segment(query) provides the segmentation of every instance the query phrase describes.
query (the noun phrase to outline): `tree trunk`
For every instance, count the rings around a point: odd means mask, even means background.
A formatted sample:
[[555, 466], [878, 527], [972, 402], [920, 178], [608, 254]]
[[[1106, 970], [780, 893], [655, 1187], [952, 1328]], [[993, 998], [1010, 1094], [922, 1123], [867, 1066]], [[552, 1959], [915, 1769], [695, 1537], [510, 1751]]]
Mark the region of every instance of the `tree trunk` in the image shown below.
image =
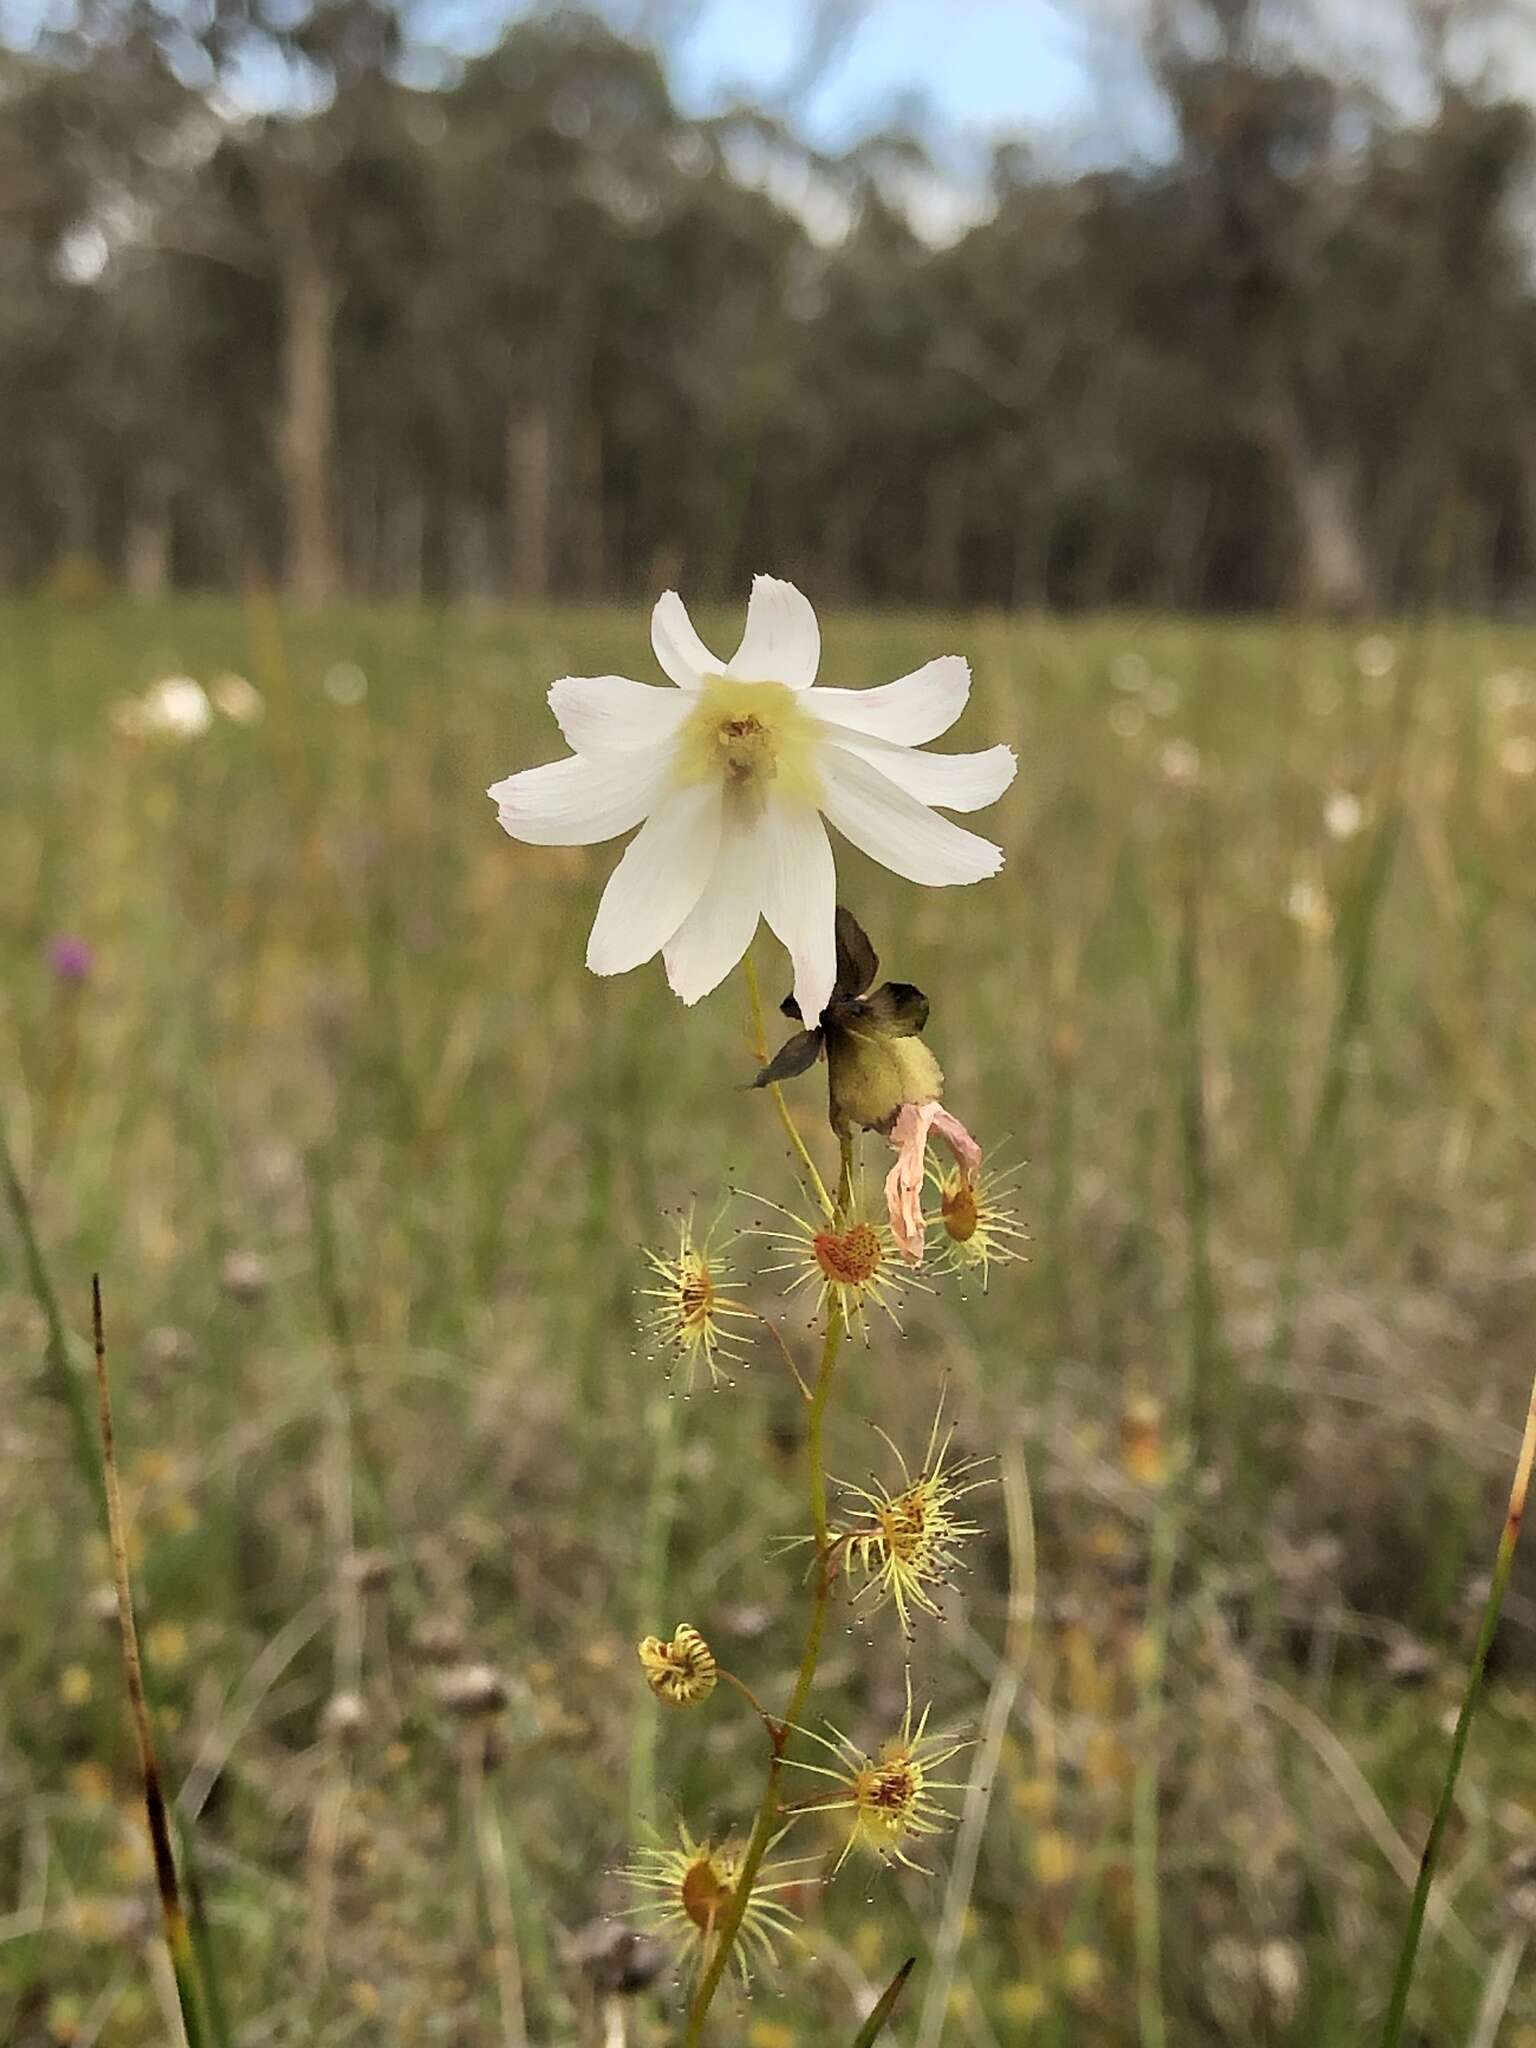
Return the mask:
[[130, 506], [123, 551], [124, 578], [129, 592], [137, 599], [151, 600], [162, 596], [170, 583], [172, 532], [168, 491], [156, 480], [146, 481]]
[[339, 291], [319, 248], [303, 200], [284, 208], [285, 231], [279, 239], [282, 328], [278, 439], [278, 454], [284, 499], [286, 571], [289, 590], [303, 603], [319, 604], [334, 595], [338, 584], [338, 561], [331, 489], [335, 431], [334, 344]]
[[547, 404], [538, 401], [509, 413], [505, 428], [505, 502], [508, 544], [507, 570], [509, 594], [515, 599], [543, 600], [550, 591], [552, 546], [551, 490], [553, 477], [552, 432]]
[[1297, 545], [1296, 598], [1302, 609], [1338, 616], [1360, 611], [1369, 600], [1370, 580], [1353, 472], [1346, 458], [1317, 449], [1289, 392], [1274, 395], [1264, 412], [1261, 434], [1286, 488], [1294, 518]]

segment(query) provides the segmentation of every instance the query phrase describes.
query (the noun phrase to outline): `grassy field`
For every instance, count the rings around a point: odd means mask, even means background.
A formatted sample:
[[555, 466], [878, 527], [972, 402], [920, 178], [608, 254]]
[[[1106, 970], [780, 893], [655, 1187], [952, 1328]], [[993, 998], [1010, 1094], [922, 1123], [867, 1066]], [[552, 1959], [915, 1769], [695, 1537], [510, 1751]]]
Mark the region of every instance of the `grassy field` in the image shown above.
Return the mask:
[[[168, 1773], [195, 1827], [218, 1979], [237, 2043], [516, 2043], [640, 2048], [677, 2039], [671, 1984], [610, 2000], [584, 1964], [628, 1899], [616, 1872], [648, 1828], [745, 1826], [761, 1789], [762, 1729], [723, 1690], [701, 1714], [664, 1714], [639, 1684], [634, 1639], [688, 1617], [767, 1698], [786, 1693], [801, 1619], [799, 1404], [770, 1356], [730, 1391], [676, 1399], [633, 1325], [642, 1254], [691, 1202], [707, 1220], [730, 1184], [791, 1202], [786, 1145], [751, 1076], [740, 981], [684, 1012], [653, 969], [610, 983], [584, 974], [585, 932], [613, 851], [516, 848], [497, 831], [486, 783], [562, 750], [542, 690], [563, 672], [651, 674], [644, 608], [479, 615], [351, 610], [308, 619], [211, 599], [157, 607], [0, 605], [0, 1114], [83, 1373], [91, 1271], [102, 1273], [144, 1637]], [[1008, 846], [1004, 877], [975, 891], [915, 891], [841, 848], [840, 883], [894, 975], [927, 989], [951, 1105], [1018, 1174], [1033, 1253], [979, 1293], [943, 1284], [851, 1358], [831, 1467], [860, 1479], [884, 1457], [870, 1422], [920, 1450], [943, 1370], [962, 1445], [1028, 1474], [1034, 1566], [993, 1489], [970, 1499], [984, 1530], [945, 1623], [919, 1633], [914, 1679], [944, 1724], [997, 1737], [973, 1879], [858, 1866], [796, 1895], [806, 1943], [714, 2025], [720, 2048], [846, 2048], [864, 1996], [914, 1952], [919, 1970], [890, 2038], [912, 2048], [1374, 2043], [1495, 1540], [1532, 1368], [1536, 1265], [1536, 633], [1466, 624], [1361, 635], [1299, 626], [864, 616], [826, 621], [826, 680], [880, 682], [944, 650], [969, 655], [978, 685], [952, 745], [1015, 744], [1022, 772], [984, 828]], [[13, 1219], [0, 1217], [0, 2041], [145, 2044], [173, 2039], [101, 1540]], [[1523, 1560], [1473, 1739], [1415, 2000], [1416, 2048], [1536, 2048], [1536, 1618], [1536, 1558]], [[817, 1708], [861, 1736], [901, 1712], [902, 1643], [889, 1614], [858, 1630], [838, 1611]], [[128, 732], [123, 703], [173, 673], [253, 683], [265, 714], [183, 741]], [[790, 1087], [802, 1130], [830, 1169], [819, 1077]], [[461, 1711], [482, 1664], [505, 1699], [488, 1718]], [[777, 999], [786, 963], [760, 941], [764, 985]], [[820, 1821], [802, 1824], [800, 1853], [837, 1848]]]

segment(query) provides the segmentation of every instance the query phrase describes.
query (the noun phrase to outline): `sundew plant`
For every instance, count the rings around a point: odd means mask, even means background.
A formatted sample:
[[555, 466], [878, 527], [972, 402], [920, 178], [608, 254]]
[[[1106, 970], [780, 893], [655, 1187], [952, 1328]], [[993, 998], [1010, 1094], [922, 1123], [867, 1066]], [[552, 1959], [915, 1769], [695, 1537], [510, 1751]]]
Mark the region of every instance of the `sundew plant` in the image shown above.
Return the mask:
[[[756, 577], [740, 648], [723, 662], [703, 644], [675, 592], [654, 607], [651, 642], [668, 687], [613, 676], [557, 680], [549, 699], [571, 754], [500, 781], [489, 790], [508, 834], [530, 844], [592, 844], [636, 830], [605, 888], [588, 943], [587, 966], [605, 976], [663, 959], [671, 989], [693, 1005], [743, 966], [759, 1066], [751, 1085], [768, 1094], [791, 1145], [798, 1185], [787, 1202], [755, 1202], [772, 1221], [754, 1234], [685, 1222], [668, 1245], [651, 1250], [641, 1294], [648, 1331], [686, 1379], [733, 1385], [732, 1363], [761, 1342], [792, 1376], [805, 1412], [804, 1488], [811, 1549], [787, 1554], [806, 1603], [802, 1655], [787, 1701], [765, 1704], [747, 1674], [726, 1670], [699, 1629], [685, 1621], [638, 1644], [639, 1677], [669, 1707], [712, 1711], [728, 1696], [760, 1719], [765, 1737], [762, 1790], [735, 1833], [701, 1838], [683, 1821], [674, 1840], [639, 1849], [628, 1869], [637, 1918], [675, 1947], [686, 1987], [685, 2048], [700, 2042], [721, 1982], [770, 1968], [796, 1926], [789, 1895], [818, 1870], [830, 1880], [856, 1854], [923, 1871], [925, 1846], [951, 1821], [949, 1766], [965, 1744], [913, 1696], [908, 1663], [902, 1719], [868, 1751], [815, 1715], [814, 1689], [833, 1598], [894, 1610], [893, 1654], [901, 1657], [976, 1533], [964, 1501], [988, 1477], [979, 1462], [954, 1456], [938, 1389], [927, 1443], [904, 1448], [888, 1440], [889, 1478], [832, 1499], [823, 1445], [849, 1336], [875, 1343], [898, 1318], [903, 1293], [1014, 1260], [1024, 1234], [979, 1143], [943, 1102], [943, 1072], [924, 1038], [929, 999], [911, 983], [881, 979], [876, 947], [838, 893], [828, 824], [888, 869], [923, 888], [980, 883], [1003, 866], [998, 847], [939, 814], [984, 809], [1006, 790], [1017, 768], [1010, 748], [939, 754], [924, 750], [961, 718], [971, 685], [966, 661], [946, 655], [893, 682], [857, 690], [819, 686], [820, 635], [812, 605], [788, 582]], [[764, 1246], [759, 1272], [814, 1308], [815, 1353], [801, 1362], [776, 1318], [753, 1305], [733, 1258], [745, 1240]], [[772, 1052], [751, 948], [761, 921], [789, 954], [793, 989], [781, 1006], [793, 1029]], [[825, 1171], [788, 1110], [783, 1086], [824, 1063], [836, 1162]], [[843, 1847], [829, 1859], [796, 1854], [795, 1828], [806, 1816], [832, 1814], [844, 1824]], [[865, 1134], [891, 1151], [879, 1193], [859, 1152]]]

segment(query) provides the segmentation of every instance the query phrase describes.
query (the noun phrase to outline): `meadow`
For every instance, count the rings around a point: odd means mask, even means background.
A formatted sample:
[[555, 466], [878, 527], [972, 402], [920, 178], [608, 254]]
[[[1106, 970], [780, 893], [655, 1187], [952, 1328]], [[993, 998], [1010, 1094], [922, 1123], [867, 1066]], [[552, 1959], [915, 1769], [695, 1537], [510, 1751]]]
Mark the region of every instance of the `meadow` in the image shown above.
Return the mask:
[[[735, 1187], [792, 1202], [786, 1145], [753, 1075], [740, 978], [686, 1012], [653, 969], [598, 983], [581, 960], [609, 850], [514, 847], [498, 830], [486, 783], [563, 751], [543, 691], [562, 673], [652, 676], [644, 604], [603, 609], [284, 611], [263, 598], [135, 604], [62, 595], [0, 606], [0, 1118], [39, 1247], [0, 1211], [0, 2030], [18, 2048], [174, 2041], [103, 1547], [67, 1393], [87, 1385], [90, 1274], [101, 1273], [142, 1629], [168, 1777], [193, 1828], [227, 2037], [237, 2043], [629, 2044], [676, 2041], [670, 1979], [621, 1994], [611, 1968], [625, 1857], [647, 1828], [747, 1824], [761, 1783], [761, 1730], [740, 1709], [671, 1716], [639, 1684], [634, 1641], [688, 1616], [775, 1696], [797, 1656], [800, 1407], [769, 1356], [722, 1391], [675, 1386], [634, 1326], [643, 1254]], [[1069, 620], [890, 614], [828, 618], [824, 681], [882, 682], [943, 651], [969, 657], [977, 685], [949, 746], [1015, 745], [1019, 779], [983, 825], [1010, 858], [986, 889], [922, 892], [839, 847], [840, 885], [894, 975], [927, 991], [950, 1104], [1015, 1175], [1031, 1253], [978, 1289], [941, 1284], [853, 1352], [829, 1462], [859, 1480], [884, 1456], [869, 1422], [920, 1446], [942, 1369], [961, 1447], [1023, 1477], [1030, 1513], [1010, 1531], [1001, 1488], [970, 1499], [984, 1534], [916, 1666], [946, 1725], [997, 1737], [930, 1878], [857, 1866], [798, 1893], [804, 1940], [713, 2028], [733, 2048], [845, 2048], [868, 1998], [911, 1953], [918, 1971], [887, 2038], [911, 2048], [1374, 2043], [1498, 1531], [1532, 1371], [1536, 1262], [1536, 634], [1469, 621], [1360, 628], [1126, 617]], [[1465, 1769], [1406, 2037], [1420, 2048], [1536, 2046], [1536, 1560], [1518, 1569]], [[901, 1651], [889, 1614], [861, 1629], [839, 1609], [818, 1707], [853, 1731], [900, 1709]], [[133, 705], [168, 675], [194, 676], [228, 707], [193, 737], [145, 731]], [[789, 1084], [798, 1126], [830, 1171], [822, 1080]], [[47, 1340], [50, 1287], [70, 1332], [64, 1374]], [[765, 935], [757, 960], [775, 1001], [787, 966]]]

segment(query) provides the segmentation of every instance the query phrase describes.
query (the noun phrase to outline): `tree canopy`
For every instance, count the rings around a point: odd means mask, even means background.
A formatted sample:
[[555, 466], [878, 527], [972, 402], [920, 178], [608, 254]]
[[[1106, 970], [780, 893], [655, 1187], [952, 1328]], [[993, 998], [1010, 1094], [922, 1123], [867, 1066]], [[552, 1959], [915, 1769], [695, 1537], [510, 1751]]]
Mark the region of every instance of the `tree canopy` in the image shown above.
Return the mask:
[[[677, 579], [713, 591], [768, 565], [831, 597], [1003, 605], [1320, 606], [1522, 602], [1536, 570], [1536, 311], [1529, 250], [1530, 110], [1437, 67], [1412, 119], [1301, 38], [1266, 37], [1258, 0], [1191, 0], [1149, 14], [1141, 60], [1170, 117], [1171, 149], [1153, 161], [1062, 171], [1020, 146], [998, 149], [983, 217], [949, 245], [924, 241], [905, 214], [890, 166], [919, 147], [895, 137], [829, 160], [760, 109], [705, 121], [679, 109], [660, 54], [568, 9], [512, 21], [495, 49], [421, 84], [413, 23], [387, 0], [200, 0], [193, 6], [110, 0], [28, 50], [0, 50], [0, 583], [27, 584], [80, 560], [138, 588], [280, 580], [298, 595], [637, 593]], [[846, 213], [847, 232], [828, 242], [755, 166], [799, 158]], [[244, 114], [232, 85], [255, 66], [284, 79], [280, 113]]]

